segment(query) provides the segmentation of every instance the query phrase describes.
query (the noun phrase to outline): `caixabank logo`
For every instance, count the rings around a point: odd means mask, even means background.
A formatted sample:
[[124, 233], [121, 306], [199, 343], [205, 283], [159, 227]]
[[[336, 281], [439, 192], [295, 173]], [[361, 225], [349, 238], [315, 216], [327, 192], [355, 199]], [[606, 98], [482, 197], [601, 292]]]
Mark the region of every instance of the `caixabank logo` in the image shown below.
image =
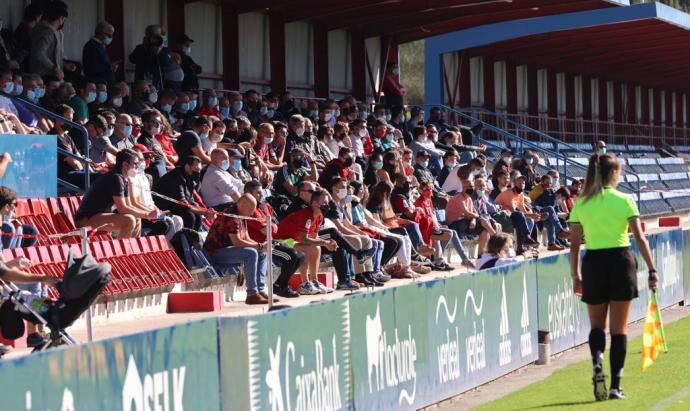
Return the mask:
[[349, 301], [339, 304], [340, 321], [335, 321], [331, 330], [321, 330], [317, 333], [321, 338], [302, 338], [309, 334], [306, 330], [300, 335], [270, 333], [268, 344], [260, 339], [260, 328], [268, 325], [254, 320], [247, 321], [250, 394], [250, 410], [293, 411], [328, 411], [348, 408], [350, 385], [349, 363], [350, 327]]

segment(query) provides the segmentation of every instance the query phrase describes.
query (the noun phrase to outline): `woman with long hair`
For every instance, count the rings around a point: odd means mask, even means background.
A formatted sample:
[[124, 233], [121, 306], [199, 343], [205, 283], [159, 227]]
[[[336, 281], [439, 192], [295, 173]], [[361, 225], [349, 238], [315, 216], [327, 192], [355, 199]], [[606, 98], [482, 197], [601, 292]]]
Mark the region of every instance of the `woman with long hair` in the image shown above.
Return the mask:
[[[632, 197], [616, 189], [621, 173], [620, 161], [612, 154], [594, 154], [590, 159], [584, 187], [574, 205], [569, 218], [571, 225], [571, 273], [575, 291], [587, 305], [591, 327], [589, 343], [593, 364], [594, 397], [598, 400], [626, 398], [620, 385], [627, 348], [627, 327], [629, 310], [633, 299], [638, 297], [636, 260], [630, 248], [629, 228], [649, 269], [649, 290], [656, 291], [658, 279], [653, 259], [641, 226], [638, 209]], [[607, 315], [610, 319], [609, 329], [611, 336], [610, 359], [611, 385], [607, 393], [603, 361], [606, 341], [605, 334]], [[580, 264], [580, 246], [584, 235], [586, 252]]]

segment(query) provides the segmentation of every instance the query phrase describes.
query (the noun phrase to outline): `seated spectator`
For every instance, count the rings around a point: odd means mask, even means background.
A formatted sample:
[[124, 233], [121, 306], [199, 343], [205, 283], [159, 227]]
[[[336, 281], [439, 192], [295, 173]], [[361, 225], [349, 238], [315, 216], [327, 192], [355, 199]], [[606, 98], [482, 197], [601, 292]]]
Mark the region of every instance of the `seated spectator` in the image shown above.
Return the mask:
[[286, 141], [286, 151], [290, 153], [296, 148], [300, 148], [305, 152], [310, 154], [314, 153], [313, 142], [310, 135], [306, 134], [306, 119], [300, 115], [293, 115], [290, 119], [288, 125], [289, 130]]
[[162, 116], [166, 118], [169, 122], [170, 121], [173, 105], [176, 101], [177, 97], [175, 93], [172, 89], [166, 88], [161, 92], [155, 105], [156, 109], [158, 109]]
[[214, 265], [223, 273], [228, 266], [242, 264], [247, 291], [246, 304], [252, 305], [269, 303], [268, 294], [264, 291], [266, 272], [266, 253], [267, 247], [265, 242], [259, 243], [251, 238], [243, 221], [236, 217], [227, 214], [247, 217], [252, 216], [257, 205], [256, 200], [249, 194], [244, 194], [237, 202], [230, 205], [223, 214], [219, 215], [214, 222], [204, 243], [204, 247], [209, 254]]
[[204, 165], [211, 163], [211, 159], [204, 151], [202, 144], [202, 139], [208, 139], [208, 134], [212, 128], [212, 123], [208, 117], [200, 116], [192, 121], [190, 129], [185, 131], [180, 135], [175, 144], [175, 150], [179, 156], [179, 157], [183, 159], [188, 156], [193, 155], [199, 158]]
[[518, 176], [513, 181], [513, 187], [505, 190], [495, 198], [495, 204], [501, 207], [501, 209], [511, 213], [510, 217], [512, 224], [516, 231], [517, 243], [517, 253], [522, 254], [527, 248], [540, 245], [533, 237], [537, 234], [534, 230], [536, 225], [535, 222], [541, 220], [541, 214], [532, 212], [526, 205], [524, 192], [525, 180], [525, 176]]
[[110, 137], [111, 144], [118, 150], [126, 148], [132, 149], [136, 143], [134, 137], [132, 136], [133, 126], [132, 117], [127, 114], [119, 114], [115, 122], [115, 126], [113, 133]]
[[131, 207], [139, 209], [143, 213], [149, 214], [154, 211], [158, 216], [156, 220], [146, 219], [142, 219], [141, 224], [142, 234], [152, 236], [165, 235], [169, 240], [182, 226], [182, 222], [180, 218], [174, 215], [179, 224], [176, 230], [172, 217], [166, 216], [166, 212], [162, 211], [156, 207], [151, 194], [150, 183], [144, 172], [146, 165], [145, 155], [152, 153], [141, 145], [137, 145], [137, 153], [139, 162], [135, 173], [130, 173], [127, 177], [127, 181], [129, 185], [129, 199]]
[[349, 258], [337, 258], [339, 253], [346, 253], [343, 247], [336, 250], [334, 262], [338, 276], [339, 289], [357, 289], [358, 287], [353, 287], [352, 279], [360, 284], [368, 286], [383, 286], [383, 282], [376, 280], [373, 276], [374, 272], [373, 257], [377, 252], [378, 243], [374, 243], [371, 238], [352, 224], [346, 216], [349, 212], [347, 203], [348, 191], [348, 181], [335, 177], [331, 183], [331, 195], [333, 202], [324, 216], [334, 224], [345, 240], [356, 250], [361, 251], [357, 259]]
[[306, 257], [305, 264], [299, 268], [303, 282], [299, 288], [299, 293], [305, 295], [323, 294], [333, 291], [320, 282], [317, 277], [322, 246], [328, 251], [333, 252], [337, 250], [338, 244], [332, 239], [319, 239], [318, 234], [324, 220], [322, 208], [328, 205], [328, 197], [326, 192], [322, 190], [316, 190], [311, 195], [308, 206], [290, 214], [280, 221], [276, 238], [283, 240], [290, 240], [296, 249], [304, 253]]
[[141, 115], [142, 127], [141, 132], [137, 140], [137, 144], [141, 144], [153, 153], [153, 159], [145, 172], [152, 176], [154, 184], [166, 173], [166, 156], [160, 141], [155, 137], [162, 132], [162, 119], [157, 110], [147, 110]]
[[514, 264], [525, 260], [525, 258], [536, 257], [536, 253], [531, 251], [522, 255], [516, 255], [513, 246], [513, 237], [505, 233], [498, 233], [491, 236], [489, 240], [486, 252], [482, 254], [477, 262], [479, 269], [482, 270]]
[[[560, 188], [560, 184], [559, 173], [555, 170], [549, 170], [546, 175], [542, 176], [539, 180], [539, 184], [535, 185], [529, 193], [528, 196], [533, 204], [536, 204], [536, 200], [540, 197], [545, 190], [550, 189], [556, 190]], [[548, 175], [550, 178], [548, 181], [548, 188], [545, 182], [546, 180], [543, 178]]]
[[105, 136], [108, 129], [108, 125], [107, 122], [103, 116], [98, 115], [90, 120], [89, 119], [85, 126], [89, 136], [89, 150], [88, 157], [95, 163], [105, 163], [110, 166], [115, 164], [107, 158], [107, 153], [115, 157], [119, 151], [111, 143], [109, 138]]
[[204, 202], [207, 206], [219, 211], [228, 207], [230, 203], [237, 201], [243, 192], [244, 183], [239, 179], [230, 174], [227, 170], [231, 167], [236, 168], [238, 162], [241, 169], [241, 155], [237, 150], [233, 149], [226, 150], [220, 149], [216, 149], [211, 152], [211, 163], [203, 177], [199, 190]]
[[102, 176], [94, 182], [86, 193], [75, 215], [75, 222], [78, 227], [99, 227], [117, 234], [118, 238], [125, 238], [138, 237], [141, 232], [141, 219], [157, 219], [159, 215], [156, 209], [146, 213], [131, 206], [128, 193], [128, 183], [125, 176], [136, 175], [140, 161], [137, 153], [129, 149], [123, 149], [117, 153], [115, 166], [112, 171]]
[[350, 180], [354, 178], [354, 173], [349, 169], [354, 163], [354, 156], [351, 149], [347, 147], [344, 147], [340, 149], [336, 158], [328, 162], [320, 174], [319, 179], [319, 184], [327, 190], [331, 190], [331, 185], [335, 178], [340, 178], [346, 180]]
[[436, 148], [434, 142], [430, 140], [426, 127], [416, 127], [412, 130], [413, 140], [408, 146], [413, 152], [416, 157], [420, 151], [424, 151], [430, 159], [428, 169], [433, 170], [433, 174], [438, 174], [442, 167], [442, 159], [444, 152]]
[[197, 113], [201, 116], [212, 116], [222, 120], [221, 114], [218, 108], [219, 104], [219, 99], [217, 93], [215, 89], [208, 89], [204, 91], [203, 100], [203, 104], [198, 108]]
[[252, 216], [256, 219], [247, 221], [247, 228], [250, 238], [259, 243], [265, 243], [267, 239], [267, 225], [266, 221], [267, 217], [271, 216], [271, 232], [273, 240], [272, 257], [272, 263], [280, 268], [280, 274], [273, 284], [273, 289], [274, 293], [280, 296], [288, 298], [294, 298], [300, 295], [289, 286], [289, 281], [292, 276], [305, 261], [305, 254], [294, 248], [286, 246], [285, 244], [275, 239], [278, 230], [278, 226], [271, 206], [263, 199], [263, 190], [261, 184], [256, 181], [251, 181], [244, 186], [244, 193], [252, 195], [258, 203]]
[[383, 157], [380, 153], [376, 152], [370, 156], [368, 161], [368, 165], [364, 173], [364, 184], [368, 187], [372, 187], [380, 182], [384, 182], [392, 184], [389, 174], [383, 169], [384, 164], [383, 161]]
[[71, 98], [68, 103], [74, 110], [74, 121], [84, 124], [89, 120], [89, 115], [88, 104], [93, 103], [96, 99], [97, 95], [95, 83], [84, 81], [76, 85], [76, 87], [78, 94]]
[[192, 229], [196, 231], [200, 231], [203, 223], [203, 217], [207, 217], [212, 218], [215, 214], [214, 210], [209, 210], [199, 207], [194, 197], [193, 193], [198, 182], [198, 178], [201, 170], [201, 159], [192, 155], [180, 160], [179, 165], [174, 169], [163, 176], [153, 185], [153, 191], [164, 196], [171, 198], [175, 202], [158, 197], [153, 200], [160, 209], [169, 210], [172, 215], [176, 215], [182, 218], [184, 228]]
[[500, 158], [494, 165], [491, 176], [491, 180], [495, 188], [498, 184], [498, 179], [499, 173], [505, 172], [508, 176], [512, 170], [512, 159], [513, 151], [509, 149], [502, 149], [500, 153]]
[[[170, 136], [174, 136], [175, 132], [168, 121], [164, 116], [160, 116], [161, 122], [162, 123], [160, 132], [155, 135], [155, 139], [160, 143], [163, 154], [164, 154], [165, 166], [166, 171], [169, 171], [173, 169], [179, 160], [179, 156], [175, 150], [173, 141]], [[153, 109], [155, 111], [160, 114], [157, 110]]]
[[472, 195], [472, 198], [475, 209], [481, 217], [489, 221], [497, 233], [503, 231], [511, 233], [514, 231], [510, 219], [510, 214], [506, 211], [502, 211], [487, 195], [488, 189], [485, 177], [479, 177], [474, 180], [474, 191]]
[[16, 115], [10, 112], [0, 108], [0, 134], [29, 134], [29, 130], [19, 119]]
[[509, 188], [510, 184], [510, 174], [505, 171], [498, 172], [495, 177], [496, 181], [494, 187], [489, 196], [491, 200], [495, 202], [496, 198], [504, 191]]
[[552, 187], [552, 177], [549, 174], [542, 176], [540, 185], [543, 191], [533, 204], [535, 210], [542, 213], [542, 219], [547, 230], [549, 249], [557, 251], [570, 245], [565, 242], [569, 232], [564, 223], [562, 224], [556, 210], [556, 198], [555, 191]]
[[[79, 160], [58, 152], [58, 156], [57, 173], [59, 178], [78, 187], [84, 188], [84, 163]], [[57, 136], [57, 146], [62, 149], [80, 158], [83, 158], [74, 141], [70, 133], [71, 126], [65, 123], [61, 119], [56, 119], [54, 126], [48, 133]], [[56, 114], [68, 120], [72, 121], [74, 111], [69, 105], [61, 104], [55, 111]]]
[[536, 182], [536, 176], [535, 169], [539, 163], [540, 157], [535, 153], [529, 149], [524, 149], [523, 156], [513, 160], [513, 168], [521, 173], [525, 178], [525, 190], [530, 191], [534, 186]]
[[[423, 233], [427, 233], [433, 230], [433, 218], [419, 214], [415, 208], [411, 205], [410, 192], [410, 185], [404, 175], [398, 173], [391, 176], [395, 183], [390, 198], [392, 209], [396, 216], [395, 219], [398, 224], [403, 227], [410, 238], [415, 249], [422, 255], [431, 255], [433, 251], [430, 246], [430, 242], [424, 241]], [[386, 224], [385, 218], [383, 223]]]
[[440, 172], [437, 178], [438, 184], [447, 192], [445, 188], [445, 183], [449, 175], [453, 173], [453, 172], [457, 173], [458, 164], [457, 163], [458, 156], [458, 152], [453, 149], [451, 149], [444, 154], [443, 159], [443, 163], [444, 167]]
[[201, 142], [203, 151], [206, 155], [210, 155], [211, 152], [218, 147], [218, 145], [221, 141], [225, 133], [226, 128], [224, 122], [217, 120], [213, 121], [211, 130], [207, 133], [207, 138], [202, 138]]
[[429, 158], [430, 158], [429, 154], [424, 150], [419, 150], [416, 155], [416, 162], [414, 166], [414, 176], [420, 184], [425, 181], [432, 181], [434, 194], [433, 199], [435, 207], [441, 209], [445, 209], [448, 200], [448, 196], [439, 185], [430, 168]]
[[302, 181], [309, 179], [313, 181], [317, 181], [318, 173], [316, 166], [312, 159], [307, 153], [300, 149], [295, 149], [290, 153], [290, 157], [288, 162], [281, 170], [276, 173], [273, 184], [273, 192], [275, 196], [295, 197], [298, 194], [297, 185]]
[[282, 161], [278, 161], [277, 146], [274, 142], [275, 136], [274, 126], [270, 123], [266, 122], [260, 124], [257, 130], [256, 142], [253, 148], [266, 171], [275, 171], [281, 169], [283, 165]]
[[463, 182], [466, 180], [472, 180], [476, 177], [482, 174], [482, 170], [486, 166], [483, 160], [479, 158], [474, 158], [468, 163], [454, 169], [445, 181], [442, 188], [447, 193], [460, 193], [463, 189]]
[[149, 81], [141, 80], [134, 83], [132, 87], [132, 95], [128, 104], [125, 110], [128, 114], [139, 116], [143, 116], [144, 112], [153, 108], [153, 104], [157, 101], [157, 93]]
[[465, 235], [478, 236], [478, 248], [480, 254], [484, 252], [490, 235], [495, 234], [496, 230], [490, 221], [478, 214], [474, 207], [474, 202], [472, 201], [473, 187], [473, 182], [469, 180], [463, 180], [463, 191], [450, 198], [446, 210], [446, 224], [460, 235]]
[[443, 253], [449, 244], [452, 244], [462, 261], [462, 266], [473, 269], [476, 267], [471, 261], [455, 230], [442, 226], [438, 221], [432, 199], [433, 190], [431, 182], [425, 182], [420, 185], [421, 194], [417, 199], [414, 204], [416, 208], [416, 213], [431, 220], [431, 230], [421, 231], [426, 244], [431, 244], [434, 249], [434, 259], [432, 269], [438, 271], [451, 271], [452, 267], [443, 259]]
[[564, 213], [569, 214], [572, 209], [574, 202], [572, 199], [572, 195], [570, 191], [567, 187], [561, 187], [555, 192], [556, 196], [556, 209], [559, 214], [559, 218], [563, 219], [567, 221], [567, 218], [561, 216], [560, 213]]

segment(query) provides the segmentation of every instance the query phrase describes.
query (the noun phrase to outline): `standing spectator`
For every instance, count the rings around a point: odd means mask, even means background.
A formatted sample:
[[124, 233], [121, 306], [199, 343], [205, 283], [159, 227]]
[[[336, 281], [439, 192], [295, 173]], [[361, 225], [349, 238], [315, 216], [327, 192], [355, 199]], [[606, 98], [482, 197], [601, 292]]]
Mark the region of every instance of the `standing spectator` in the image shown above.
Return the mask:
[[[210, 217], [214, 216], [213, 210], [206, 210], [198, 206], [193, 194], [195, 188], [196, 180], [201, 170], [201, 162], [199, 158], [194, 156], [188, 156], [185, 158], [181, 159], [179, 165], [174, 169], [163, 176], [153, 185], [153, 191], [177, 201], [175, 202], [156, 197], [154, 201], [160, 209], [170, 210], [171, 214], [176, 215], [181, 217], [184, 223], [184, 227], [198, 231], [201, 229], [204, 216]], [[187, 203], [184, 205], [179, 203]]]
[[113, 25], [105, 21], [102, 21], [97, 24], [95, 31], [95, 35], [84, 45], [82, 54], [83, 72], [88, 81], [96, 83], [104, 83], [108, 86], [114, 85], [116, 81], [115, 72], [119, 66], [119, 62], [111, 63], [110, 58], [105, 48], [112, 43], [113, 37], [115, 31]]
[[395, 109], [400, 110], [404, 105], [404, 97], [406, 94], [406, 88], [400, 83], [399, 72], [399, 68], [398, 64], [394, 62], [390, 62], [387, 67], [384, 79], [383, 88], [386, 102], [391, 111]]
[[29, 72], [29, 58], [31, 47], [31, 31], [38, 25], [41, 20], [43, 12], [42, 8], [36, 3], [32, 3], [25, 7], [22, 21], [16, 28], [14, 32], [14, 37], [16, 45], [15, 55], [15, 59], [20, 65], [23, 71]]
[[184, 77], [182, 83], [182, 91], [195, 91], [199, 90], [198, 76], [202, 71], [202, 67], [196, 63], [191, 57], [191, 44], [195, 41], [185, 34], [176, 41], [179, 54], [181, 58], [181, 67], [184, 73]]
[[[128, 193], [128, 183], [125, 176], [135, 174], [140, 162], [138, 154], [134, 150], [125, 149], [117, 153], [116, 164], [112, 171], [102, 176], [92, 184], [86, 193], [75, 215], [75, 222], [78, 227], [100, 227], [106, 225], [108, 231], [116, 232], [119, 238], [127, 238], [138, 237], [141, 232], [141, 218], [155, 219], [159, 217], [158, 212], [152, 209], [148, 214], [130, 205]], [[118, 212], [113, 213], [113, 208]]]
[[54, 0], [48, 4], [43, 15], [43, 19], [31, 32], [30, 64], [29, 67], [32, 72], [44, 76], [54, 75], [61, 81], [64, 77], [63, 67], [64, 49], [64, 37], [63, 28], [68, 15], [67, 5], [63, 2], [59, 0]]
[[[243, 267], [247, 290], [246, 305], [268, 304], [268, 296], [264, 291], [264, 284], [266, 273], [266, 242], [260, 243], [251, 238], [243, 221], [236, 217], [221, 215], [214, 222], [204, 243], [204, 247], [210, 255], [213, 263], [223, 272], [226, 267], [240, 263]], [[225, 210], [225, 214], [238, 215], [248, 217], [254, 213], [257, 205], [256, 200], [249, 194], [245, 194], [238, 200], [237, 204], [232, 204]]]
[[136, 65], [135, 70], [135, 81], [144, 80], [150, 81], [157, 90], [163, 89], [163, 75], [167, 67], [171, 64], [170, 53], [169, 49], [164, 44], [164, 28], [159, 25], [149, 25], [146, 29], [142, 44], [137, 45], [129, 56], [130, 62]]

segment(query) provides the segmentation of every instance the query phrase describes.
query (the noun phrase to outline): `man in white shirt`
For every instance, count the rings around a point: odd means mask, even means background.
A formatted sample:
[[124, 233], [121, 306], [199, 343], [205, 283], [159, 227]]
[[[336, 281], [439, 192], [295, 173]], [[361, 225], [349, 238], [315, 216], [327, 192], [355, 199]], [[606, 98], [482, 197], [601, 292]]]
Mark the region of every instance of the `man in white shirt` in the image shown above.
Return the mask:
[[236, 163], [241, 162], [242, 156], [240, 152], [234, 149], [225, 150], [221, 149], [214, 149], [211, 153], [211, 162], [202, 180], [199, 191], [206, 205], [216, 210], [222, 211], [231, 203], [237, 201], [243, 192], [243, 184], [241, 180], [231, 175], [227, 170], [231, 167], [236, 167]]

